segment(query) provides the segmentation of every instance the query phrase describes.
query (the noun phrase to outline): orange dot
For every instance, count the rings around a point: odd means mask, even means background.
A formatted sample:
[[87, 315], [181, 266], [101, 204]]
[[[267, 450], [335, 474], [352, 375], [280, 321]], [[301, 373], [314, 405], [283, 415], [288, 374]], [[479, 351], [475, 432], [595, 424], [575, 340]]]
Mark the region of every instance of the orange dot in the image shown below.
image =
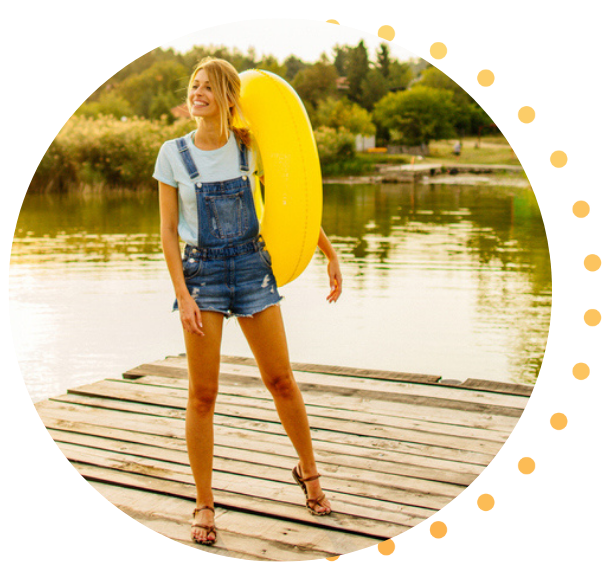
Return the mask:
[[436, 60], [442, 60], [448, 56], [449, 52], [449, 47], [441, 40], [435, 40], [428, 48], [428, 52], [430, 53], [430, 57]]
[[601, 266], [601, 259], [596, 254], [592, 254], [585, 257], [584, 264], [585, 268], [589, 271], [597, 271]]
[[441, 521], [437, 521], [432, 523], [430, 527], [430, 532], [433, 537], [438, 539], [442, 538], [446, 535], [447, 531], [447, 527], [445, 523]]
[[589, 213], [590, 209], [589, 204], [585, 201], [577, 201], [573, 206], [573, 212], [576, 217], [582, 218], [586, 217]]
[[378, 550], [381, 554], [386, 556], [390, 555], [394, 552], [395, 548], [395, 544], [392, 539], [389, 539], [385, 541], [378, 544]]
[[[325, 22], [329, 23], [339, 25], [339, 22], [338, 21], [333, 19], [330, 19]], [[329, 557], [328, 559], [330, 559]]]
[[551, 417], [550, 422], [552, 427], [557, 430], [563, 430], [567, 425], [567, 417], [562, 413], [556, 413]]
[[518, 466], [519, 471], [524, 474], [531, 474], [535, 468], [535, 464], [534, 460], [528, 457], [524, 457], [519, 461]]
[[382, 24], [377, 30], [377, 36], [384, 39], [393, 42], [396, 37], [397, 33], [395, 28], [390, 24]]
[[486, 87], [490, 86], [494, 83], [495, 77], [492, 71], [486, 69], [480, 71], [477, 77], [477, 79], [480, 85]]
[[335, 556], [325, 558], [329, 561], [336, 561], [339, 557], [339, 555]]
[[566, 153], [559, 150], [552, 153], [550, 157], [551, 164], [556, 168], [560, 168], [564, 167], [567, 163], [568, 159]]
[[495, 501], [493, 497], [489, 494], [483, 494], [478, 498], [477, 503], [478, 507], [483, 511], [488, 511], [492, 509], [495, 505]]
[[524, 123], [531, 123], [535, 118], [535, 112], [533, 108], [528, 106], [524, 106], [519, 110], [518, 115], [519, 120]]
[[585, 323], [590, 326], [597, 326], [601, 321], [601, 316], [600, 312], [594, 309], [590, 309], [585, 313], [584, 318]]
[[581, 380], [585, 380], [590, 375], [590, 370], [587, 364], [583, 363], [577, 363], [573, 368], [573, 374], [576, 379]]

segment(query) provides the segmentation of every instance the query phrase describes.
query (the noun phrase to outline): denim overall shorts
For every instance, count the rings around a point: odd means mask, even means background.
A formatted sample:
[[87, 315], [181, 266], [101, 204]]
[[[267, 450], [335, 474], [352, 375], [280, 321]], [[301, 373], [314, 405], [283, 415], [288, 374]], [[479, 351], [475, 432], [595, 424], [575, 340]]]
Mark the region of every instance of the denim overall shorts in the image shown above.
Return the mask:
[[[183, 273], [188, 290], [201, 310], [218, 312], [227, 317], [250, 317], [281, 301], [271, 264], [271, 258], [259, 233], [259, 225], [250, 184], [247, 150], [244, 144], [238, 141], [241, 177], [219, 182], [203, 182], [191, 155], [184, 137], [176, 141], [182, 162], [195, 186], [198, 223], [198, 246], [185, 245], [183, 259]], [[172, 310], [178, 310], [178, 304], [176, 299]]]

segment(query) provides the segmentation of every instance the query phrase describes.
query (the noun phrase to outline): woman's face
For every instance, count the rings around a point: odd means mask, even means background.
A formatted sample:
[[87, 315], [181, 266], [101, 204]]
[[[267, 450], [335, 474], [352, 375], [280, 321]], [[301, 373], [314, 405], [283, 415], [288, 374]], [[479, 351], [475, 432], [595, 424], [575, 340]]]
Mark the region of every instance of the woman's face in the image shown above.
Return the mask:
[[220, 111], [217, 103], [211, 89], [207, 73], [204, 68], [196, 74], [193, 84], [189, 93], [189, 100], [191, 107], [191, 112], [194, 117], [203, 117], [212, 118], [219, 115]]

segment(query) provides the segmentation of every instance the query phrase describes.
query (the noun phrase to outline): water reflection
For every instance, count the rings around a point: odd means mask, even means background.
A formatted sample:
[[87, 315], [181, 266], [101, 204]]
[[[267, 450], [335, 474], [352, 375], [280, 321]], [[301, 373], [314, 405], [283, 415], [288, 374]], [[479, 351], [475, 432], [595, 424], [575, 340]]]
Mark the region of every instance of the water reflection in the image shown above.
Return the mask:
[[[490, 342], [499, 333], [515, 333], [507, 356], [511, 363], [513, 380], [533, 383], [538, 375], [545, 348], [551, 309], [551, 272], [546, 235], [535, 196], [529, 188], [459, 185], [384, 184], [380, 185], [333, 185], [325, 196], [324, 227], [335, 235], [345, 259], [358, 263], [359, 290], [368, 287], [368, 277], [376, 276], [378, 288], [384, 289], [393, 285], [402, 270], [440, 270], [446, 273], [447, 289], [452, 288], [450, 271], [463, 270], [472, 271], [467, 281], [477, 305], [478, 320], [474, 332], [484, 332]], [[464, 279], [458, 286], [464, 287]]]
[[[530, 188], [485, 185], [411, 184], [374, 184], [352, 185], [334, 184], [325, 186], [323, 225], [341, 256], [346, 275], [346, 285], [355, 303], [380, 312], [399, 312], [414, 323], [411, 344], [415, 361], [429, 355], [436, 366], [428, 371], [454, 379], [473, 376], [473, 358], [481, 364], [478, 378], [534, 383], [540, 368], [546, 343], [551, 307], [551, 272], [545, 231], [535, 198]], [[167, 293], [167, 277], [160, 248], [158, 204], [155, 193], [28, 195], [19, 217], [11, 259], [11, 300], [17, 309], [33, 278], [38, 285], [51, 284], [48, 274], [56, 271], [58, 276], [73, 276], [84, 281], [122, 274], [131, 281], [164, 279], [162, 292]], [[325, 284], [322, 260], [318, 256], [310, 268], [318, 268], [320, 275], [302, 277], [302, 284]], [[347, 310], [342, 321], [345, 333], [356, 332], [363, 322]], [[464, 360], [463, 374], [457, 366], [443, 370], [444, 359], [455, 366], [465, 344], [473, 351], [469, 361]], [[422, 368], [409, 368], [414, 363], [397, 358], [390, 364], [405, 371], [420, 372]], [[41, 304], [52, 293], [39, 293]], [[361, 365], [354, 356], [353, 366]]]

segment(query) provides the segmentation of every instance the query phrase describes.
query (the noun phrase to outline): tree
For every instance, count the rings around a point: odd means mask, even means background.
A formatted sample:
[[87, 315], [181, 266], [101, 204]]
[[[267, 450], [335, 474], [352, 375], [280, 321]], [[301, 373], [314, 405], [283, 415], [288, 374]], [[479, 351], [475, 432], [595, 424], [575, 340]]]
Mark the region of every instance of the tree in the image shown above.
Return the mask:
[[338, 100], [327, 98], [319, 104], [318, 108], [314, 115], [314, 126], [319, 128], [323, 126], [336, 129], [344, 128], [353, 134], [371, 135], [375, 134], [375, 126], [372, 120], [372, 115], [367, 111], [358, 105], [349, 101], [345, 98]]
[[361, 40], [356, 47], [350, 49], [349, 52], [346, 67], [346, 74], [349, 85], [347, 93], [350, 100], [362, 105], [362, 83], [369, 70], [369, 66], [368, 53], [363, 40]]
[[[117, 87], [118, 94], [128, 101], [136, 115], [148, 118], [152, 116], [151, 108], [154, 102], [158, 103], [160, 99], [154, 100], [158, 94], [166, 94], [165, 104], [170, 108], [179, 104], [184, 101], [186, 94], [186, 87], [189, 75], [183, 65], [170, 60], [158, 62], [143, 72], [129, 77], [120, 83]], [[154, 113], [157, 118], [162, 114], [157, 106]]]
[[119, 95], [114, 91], [110, 90], [102, 93], [98, 101], [84, 102], [74, 114], [89, 117], [96, 117], [99, 115], [111, 115], [116, 118], [120, 118], [124, 116], [129, 117], [135, 115], [128, 101]]
[[379, 48], [376, 53], [377, 58], [377, 62], [376, 66], [378, 70], [384, 78], [389, 79], [390, 75], [390, 67], [391, 61], [388, 44], [381, 43]]
[[347, 45], [339, 46], [341, 45], [336, 45], [333, 47], [334, 57], [334, 65], [336, 69], [339, 76], [346, 76], [347, 72], [347, 62], [350, 49]]
[[285, 59], [283, 65], [286, 69], [286, 74], [285, 78], [289, 81], [293, 80], [298, 72], [308, 66], [300, 59], [293, 55], [291, 55]]
[[432, 139], [447, 139], [455, 136], [453, 118], [456, 108], [453, 100], [451, 91], [422, 86], [418, 86], [409, 90], [386, 94], [375, 106], [373, 116], [376, 124], [382, 127], [389, 133], [394, 136], [393, 140], [398, 143], [412, 146], [429, 143]]
[[435, 67], [431, 66], [422, 71], [420, 79], [416, 82], [415, 86], [422, 86], [451, 91], [456, 109], [454, 124], [459, 134], [463, 135], [467, 133], [476, 133], [479, 126], [491, 124], [491, 120], [475, 101], [462, 87], [441, 71]]
[[256, 68], [262, 69], [276, 74], [284, 79], [286, 76], [286, 68], [284, 65], [280, 65], [276, 58], [272, 55], [268, 55], [262, 57], [261, 61], [257, 64]]
[[337, 96], [337, 90], [336, 83], [338, 75], [334, 65], [321, 62], [316, 62], [315, 64], [298, 72], [294, 79], [292, 84], [299, 95], [304, 101], [309, 101], [314, 108], [317, 108], [319, 102], [328, 97], [333, 97]]
[[360, 103], [367, 111], [372, 111], [375, 104], [384, 96], [388, 93], [389, 87], [388, 81], [377, 68], [371, 68], [367, 73], [361, 84], [361, 90]]

